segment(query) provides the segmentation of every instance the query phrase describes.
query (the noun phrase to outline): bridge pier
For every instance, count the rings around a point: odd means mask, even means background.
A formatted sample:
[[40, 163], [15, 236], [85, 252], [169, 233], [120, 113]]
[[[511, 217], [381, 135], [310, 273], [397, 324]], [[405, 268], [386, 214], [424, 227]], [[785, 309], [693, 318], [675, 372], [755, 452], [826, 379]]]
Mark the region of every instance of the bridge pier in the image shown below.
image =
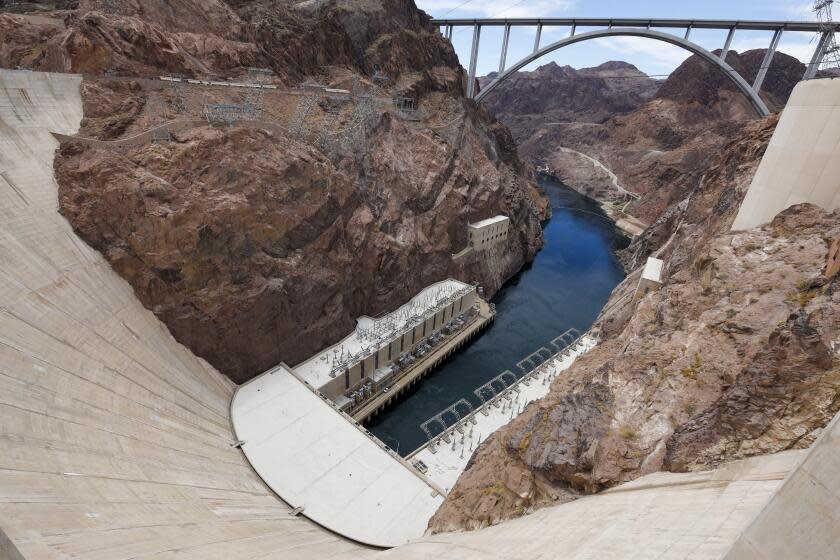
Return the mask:
[[730, 49], [733, 38], [735, 33], [736, 27], [732, 26], [729, 30], [724, 46], [721, 52], [719, 58], [724, 63]]
[[468, 76], [467, 93], [468, 98], [474, 98], [477, 58], [480, 40], [481, 25], [475, 24], [473, 27], [473, 35]]
[[752, 87], [757, 96], [760, 91], [770, 65], [771, 64], [782, 35], [783, 29], [780, 28], [775, 31], [769, 47], [764, 58]]
[[812, 57], [806, 69], [803, 80], [812, 80], [818, 71], [827, 47], [835, 31], [827, 31], [822, 34]]
[[541, 34], [543, 26], [542, 24], [538, 24], [537, 26], [535, 40], [533, 50], [532, 52], [536, 52], [538, 51], [540, 46]]
[[506, 24], [504, 29], [504, 33], [502, 47], [501, 51], [499, 68], [498, 73], [501, 74], [505, 69], [509, 41], [510, 31], [511, 27], [510, 24]]

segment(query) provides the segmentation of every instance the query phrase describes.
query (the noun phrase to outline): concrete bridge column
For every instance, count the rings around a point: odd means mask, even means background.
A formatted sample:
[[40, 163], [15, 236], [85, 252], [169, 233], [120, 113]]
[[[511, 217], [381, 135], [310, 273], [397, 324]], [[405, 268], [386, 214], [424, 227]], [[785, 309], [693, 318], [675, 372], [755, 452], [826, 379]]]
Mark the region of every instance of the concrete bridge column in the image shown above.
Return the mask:
[[732, 26], [729, 30], [724, 46], [721, 52], [719, 57], [724, 63], [730, 49], [733, 38], [735, 33], [736, 27]]
[[813, 79], [818, 71], [827, 47], [835, 31], [825, 31], [819, 39], [817, 46], [803, 76], [803, 80], [808, 80]]
[[754, 83], [752, 87], [758, 95], [770, 65], [773, 59], [783, 32], [781, 28], [775, 31], [769, 47], [762, 63], [760, 67]]
[[508, 48], [510, 31], [511, 27], [510, 24], [506, 24], [504, 30], [504, 34], [501, 52], [499, 68], [498, 72], [501, 74], [505, 69], [507, 53]]
[[467, 93], [467, 98], [473, 98], [475, 93], [475, 83], [477, 59], [479, 47], [481, 26], [479, 24], [475, 24], [473, 28], [473, 35], [470, 59], [470, 63], [468, 76]]

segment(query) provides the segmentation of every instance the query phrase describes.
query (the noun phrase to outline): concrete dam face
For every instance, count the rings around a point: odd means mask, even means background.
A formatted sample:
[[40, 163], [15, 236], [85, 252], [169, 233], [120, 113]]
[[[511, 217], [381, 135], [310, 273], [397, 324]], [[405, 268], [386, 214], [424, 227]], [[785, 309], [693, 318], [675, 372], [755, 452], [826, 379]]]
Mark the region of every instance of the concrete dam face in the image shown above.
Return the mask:
[[[131, 289], [96, 251], [87, 246], [58, 212], [57, 188], [52, 163], [58, 144], [52, 133], [74, 135], [82, 118], [79, 76], [0, 70], [0, 394], [0, 560], [11, 559], [285, 559], [445, 558], [449, 559], [622, 558], [690, 557], [695, 558], [828, 558], [840, 529], [840, 430], [835, 419], [809, 451], [784, 453], [736, 462], [711, 472], [680, 474], [656, 473], [603, 493], [482, 530], [411, 538], [407, 543], [384, 551], [360, 544], [357, 539], [326, 529], [305, 516], [320, 504], [286, 504], [255, 471], [237, 444], [229, 412], [236, 385], [175, 341], [164, 326], [135, 297]], [[362, 521], [375, 519], [371, 503], [362, 501], [342, 514]], [[305, 445], [275, 458], [291, 469]]]

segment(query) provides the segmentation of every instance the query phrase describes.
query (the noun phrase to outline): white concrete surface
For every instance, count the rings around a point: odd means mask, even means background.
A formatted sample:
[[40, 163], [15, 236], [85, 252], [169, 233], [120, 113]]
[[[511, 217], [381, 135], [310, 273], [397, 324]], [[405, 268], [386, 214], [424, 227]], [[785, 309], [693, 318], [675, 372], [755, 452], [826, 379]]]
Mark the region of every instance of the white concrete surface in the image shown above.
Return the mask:
[[271, 489], [292, 506], [304, 508], [302, 514], [321, 525], [358, 542], [381, 547], [398, 546], [423, 535], [428, 521], [445, 498], [394, 453], [386, 451], [322, 397], [308, 388], [288, 370], [281, 366], [246, 383], [236, 391], [231, 406], [231, 418], [237, 438], [245, 443], [240, 446], [253, 467]]
[[[597, 495], [541, 510], [501, 524], [472, 532], [438, 534], [380, 554], [385, 559], [416, 560], [440, 559], [455, 560], [491, 559], [496, 560], [668, 560], [676, 559], [708, 560], [721, 558], [743, 529], [778, 488], [785, 476], [801, 457], [801, 452], [795, 451], [732, 463], [715, 471], [683, 474], [655, 473]], [[808, 554], [773, 557], [780, 560], [809, 558]], [[357, 552], [343, 555], [342, 559], [362, 559], [362, 555]]]
[[658, 290], [662, 285], [662, 275], [664, 263], [660, 258], [648, 257], [639, 280], [634, 296], [634, 300], [638, 299], [651, 291]]
[[752, 521], [726, 556], [726, 560], [772, 560], [782, 558], [795, 558], [805, 560], [835, 560], [840, 557], [840, 414], [829, 424], [799, 465], [790, 475], [765, 507]]
[[476, 222], [468, 224], [468, 234], [470, 246], [475, 250], [483, 250], [497, 245], [503, 242], [507, 239], [510, 223], [510, 219], [502, 214]]
[[491, 434], [512, 420], [514, 416], [532, 402], [541, 399], [548, 393], [551, 381], [559, 374], [570, 367], [577, 358], [595, 346], [597, 340], [590, 336], [583, 336], [576, 350], [570, 352], [568, 356], [560, 356], [540, 366], [533, 371], [534, 376], [526, 375], [516, 384], [516, 388], [506, 391], [505, 395], [485, 405], [468, 418], [464, 419], [459, 425], [463, 433], [454, 427], [447, 430], [451, 443], [446, 443], [442, 438], [438, 438], [415, 453], [411, 455], [411, 461], [420, 460], [428, 467], [427, 476], [446, 491], [450, 491], [465, 468], [475, 448]]
[[732, 230], [750, 229], [769, 222], [781, 211], [795, 204], [809, 202], [828, 210], [840, 209], [840, 79], [820, 79], [800, 82], [792, 93], [732, 226]]

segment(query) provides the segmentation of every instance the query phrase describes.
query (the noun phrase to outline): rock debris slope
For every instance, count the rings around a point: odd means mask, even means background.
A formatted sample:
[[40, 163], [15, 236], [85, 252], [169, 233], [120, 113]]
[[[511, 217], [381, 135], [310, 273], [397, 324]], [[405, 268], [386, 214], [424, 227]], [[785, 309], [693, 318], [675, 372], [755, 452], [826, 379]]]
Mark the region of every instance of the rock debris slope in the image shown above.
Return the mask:
[[[84, 72], [82, 136], [107, 141], [126, 139], [173, 120], [179, 123], [164, 142], [130, 141], [118, 148], [100, 143], [66, 141], [55, 161], [62, 211], [85, 241], [100, 252], [133, 287], [140, 300], [161, 318], [176, 338], [239, 383], [283, 361], [294, 365], [350, 332], [358, 315], [375, 315], [396, 307], [427, 285], [449, 276], [480, 283], [491, 293], [534, 256], [542, 242], [540, 221], [548, 216], [547, 202], [524, 173], [507, 130], [462, 97], [463, 73], [452, 50], [410, 1], [364, 2], [292, 2], [193, 0], [182, 2], [82, 1], [68, 9], [0, 16], [10, 39], [3, 62], [45, 70]], [[211, 127], [200, 121], [206, 104], [246, 102], [242, 94], [231, 89], [191, 86], [178, 93], [163, 82], [139, 78], [170, 72], [187, 76], [247, 79], [248, 67], [271, 67], [278, 90], [263, 94], [263, 111], [255, 124]], [[511, 216], [512, 236], [494, 260], [475, 254], [456, 261], [451, 258], [467, 245], [467, 223], [499, 214]], [[367, 113], [357, 118], [359, 98], [324, 95], [307, 112], [300, 109], [304, 96], [285, 93], [305, 80], [377, 96]], [[390, 95], [410, 99], [420, 108], [410, 116], [390, 106]], [[294, 125], [299, 114], [310, 134], [301, 133]]]

